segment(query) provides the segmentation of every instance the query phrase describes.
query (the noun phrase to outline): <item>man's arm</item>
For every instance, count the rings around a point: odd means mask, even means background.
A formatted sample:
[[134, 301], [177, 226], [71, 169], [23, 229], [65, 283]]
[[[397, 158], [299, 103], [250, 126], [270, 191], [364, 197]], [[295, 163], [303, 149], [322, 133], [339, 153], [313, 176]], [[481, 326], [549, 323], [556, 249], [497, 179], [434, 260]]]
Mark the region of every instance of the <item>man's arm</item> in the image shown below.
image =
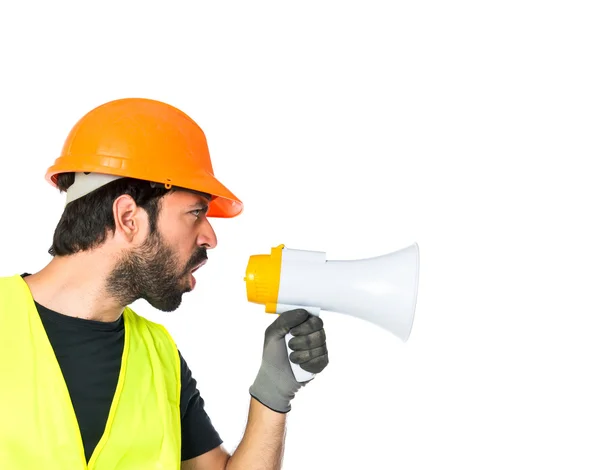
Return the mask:
[[225, 470], [228, 461], [230, 456], [222, 445], [214, 449], [194, 458], [187, 460], [181, 462], [181, 470]]
[[[329, 364], [322, 319], [310, 316], [305, 310], [293, 310], [282, 314], [266, 329], [262, 363], [255, 381], [250, 388], [251, 399], [247, 425], [243, 438], [231, 457], [222, 446], [195, 458], [182, 462], [182, 470], [280, 470], [282, 464], [285, 433], [286, 415], [291, 409], [290, 403], [299, 389], [306, 384], [296, 382], [289, 364], [290, 359], [309, 372], [319, 373]], [[285, 336], [290, 331], [294, 337], [289, 344], [294, 352], [288, 357], [285, 341]]]
[[282, 464], [285, 434], [286, 414], [276, 412], [263, 405], [254, 398], [251, 398], [248, 421], [244, 435], [239, 445], [227, 463], [226, 470], [280, 470]]
[[239, 445], [231, 457], [222, 446], [221, 446], [193, 459], [182, 462], [182, 470], [255, 470], [280, 470], [282, 463], [285, 433], [286, 414], [276, 412], [263, 405], [255, 399], [251, 398], [248, 420], [244, 435]]

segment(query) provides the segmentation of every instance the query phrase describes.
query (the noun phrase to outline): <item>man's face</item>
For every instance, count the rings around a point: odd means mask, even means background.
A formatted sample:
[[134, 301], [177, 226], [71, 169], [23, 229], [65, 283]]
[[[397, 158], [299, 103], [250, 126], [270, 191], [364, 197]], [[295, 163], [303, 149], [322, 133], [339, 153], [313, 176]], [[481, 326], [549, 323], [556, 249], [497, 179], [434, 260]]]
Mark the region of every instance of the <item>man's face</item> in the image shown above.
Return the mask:
[[150, 233], [142, 244], [127, 253], [108, 279], [108, 288], [110, 293], [120, 300], [123, 305], [127, 305], [139, 298], [143, 298], [156, 308], [163, 311], [172, 311], [178, 308], [181, 303], [183, 294], [192, 290], [196, 284], [192, 272], [199, 268], [207, 259], [206, 250], [215, 247], [217, 243], [215, 233], [205, 215], [209, 204], [208, 199], [202, 196], [182, 191], [175, 191], [162, 198], [157, 223], [157, 231]]

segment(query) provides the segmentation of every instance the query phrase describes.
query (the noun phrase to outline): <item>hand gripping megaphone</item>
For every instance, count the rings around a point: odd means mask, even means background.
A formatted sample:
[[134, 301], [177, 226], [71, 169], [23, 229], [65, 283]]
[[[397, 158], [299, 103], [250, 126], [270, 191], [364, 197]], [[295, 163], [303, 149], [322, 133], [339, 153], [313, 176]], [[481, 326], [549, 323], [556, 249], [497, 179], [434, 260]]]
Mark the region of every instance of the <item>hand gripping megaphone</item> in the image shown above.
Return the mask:
[[[270, 255], [252, 255], [248, 262], [245, 279], [248, 301], [265, 305], [265, 312], [278, 314], [297, 308], [303, 308], [313, 315], [319, 315], [321, 310], [325, 310], [354, 316], [375, 324], [389, 331], [404, 341], [408, 340], [412, 327], [416, 304], [419, 273], [419, 246], [415, 243], [405, 248], [388, 254], [371, 258], [355, 260], [327, 260], [325, 252], [290, 249], [282, 245], [272, 248]], [[289, 361], [297, 381], [304, 382], [312, 379], [314, 374]], [[289, 332], [285, 339], [289, 355], [291, 351], [288, 344], [292, 336]]]

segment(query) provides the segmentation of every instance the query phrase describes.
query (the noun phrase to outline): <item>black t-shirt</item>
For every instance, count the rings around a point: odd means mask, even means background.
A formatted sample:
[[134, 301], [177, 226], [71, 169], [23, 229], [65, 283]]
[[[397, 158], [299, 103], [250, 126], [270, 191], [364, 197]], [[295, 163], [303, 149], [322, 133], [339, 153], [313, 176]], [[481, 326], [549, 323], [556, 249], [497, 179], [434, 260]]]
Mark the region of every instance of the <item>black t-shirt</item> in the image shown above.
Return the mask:
[[[86, 459], [89, 460], [104, 431], [109, 412], [117, 385], [124, 345], [124, 321], [122, 315], [116, 322], [102, 322], [71, 317], [50, 310], [36, 302], [39, 314], [62, 371], [79, 425], [85, 450]], [[181, 459], [185, 460], [193, 458], [217, 447], [223, 442], [204, 409], [204, 401], [197, 389], [197, 384], [180, 352], [181, 368], [181, 424], [182, 440]]]

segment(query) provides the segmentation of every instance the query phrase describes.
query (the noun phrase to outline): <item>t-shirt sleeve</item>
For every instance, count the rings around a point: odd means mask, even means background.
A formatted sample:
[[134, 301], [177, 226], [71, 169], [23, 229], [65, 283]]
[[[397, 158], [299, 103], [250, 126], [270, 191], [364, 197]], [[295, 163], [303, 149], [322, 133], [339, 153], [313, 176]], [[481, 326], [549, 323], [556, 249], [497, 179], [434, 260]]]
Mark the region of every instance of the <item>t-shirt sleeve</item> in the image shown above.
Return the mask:
[[207, 452], [221, 445], [223, 441], [214, 427], [209, 417], [204, 408], [204, 401], [199, 392], [196, 380], [193, 378], [192, 373], [179, 351], [181, 363], [181, 436], [182, 440], [181, 459], [182, 461], [194, 458]]

